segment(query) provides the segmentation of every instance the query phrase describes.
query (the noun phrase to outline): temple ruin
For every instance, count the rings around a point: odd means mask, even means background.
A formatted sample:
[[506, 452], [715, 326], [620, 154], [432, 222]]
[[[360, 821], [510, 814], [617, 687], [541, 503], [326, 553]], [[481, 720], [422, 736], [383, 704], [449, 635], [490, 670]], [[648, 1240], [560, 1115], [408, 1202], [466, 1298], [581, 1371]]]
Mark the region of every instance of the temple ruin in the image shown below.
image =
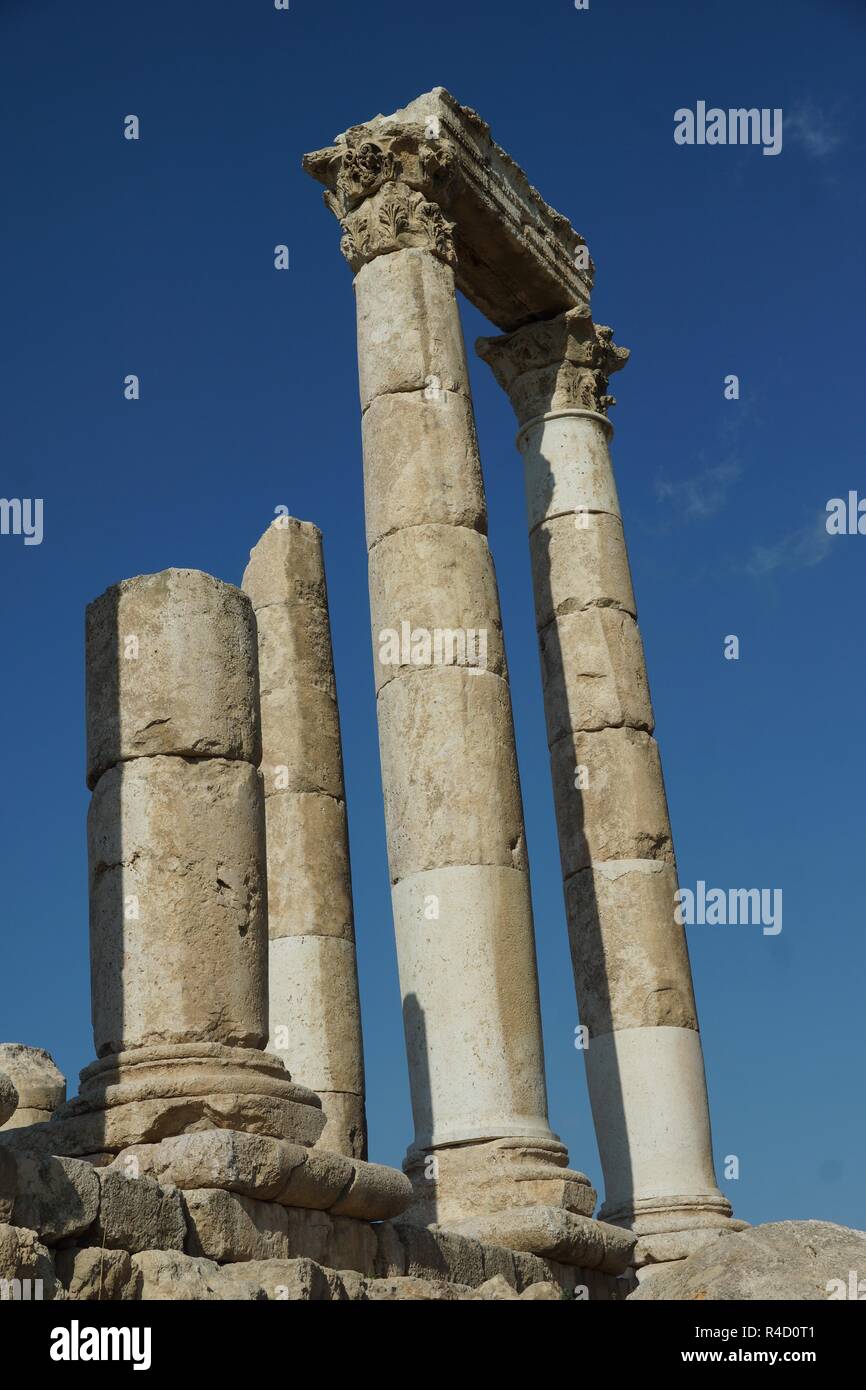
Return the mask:
[[[369, 1161], [346, 802], [322, 538], [312, 523], [279, 516], [254, 547], [240, 588], [187, 568], [123, 580], [89, 605], [86, 632], [89, 880], [94, 1054], [72, 1099], [47, 1053], [8, 1044], [0, 1053], [0, 1277], [43, 1281], [45, 1297], [141, 1299], [624, 1298], [724, 1235], [743, 1230], [715, 1181], [702, 1051], [685, 932], [673, 915], [678, 876], [611, 454], [609, 378], [629, 356], [591, 316], [593, 265], [583, 238], [545, 202], [477, 116], [439, 87], [398, 112], [361, 123], [303, 161], [341, 225], [341, 250], [355, 277], [372, 644], [387, 842], [413, 1120], [403, 1172]], [[501, 331], [477, 344], [518, 417], [547, 728], [568, 926], [594, 1124], [604, 1172], [603, 1203], [549, 1124], [529, 872], [507, 666], [457, 289]], [[483, 661], [476, 643], [398, 644], [385, 661], [381, 635], [484, 632]]]

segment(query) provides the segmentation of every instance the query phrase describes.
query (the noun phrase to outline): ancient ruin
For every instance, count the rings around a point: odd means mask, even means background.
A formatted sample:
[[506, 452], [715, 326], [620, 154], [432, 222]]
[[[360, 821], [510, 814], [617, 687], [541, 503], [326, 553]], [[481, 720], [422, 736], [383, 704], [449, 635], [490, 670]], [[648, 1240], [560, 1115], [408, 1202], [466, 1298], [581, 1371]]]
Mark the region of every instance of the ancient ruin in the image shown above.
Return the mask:
[[[189, 568], [123, 580], [88, 607], [86, 648], [93, 1060], [71, 1100], [47, 1052], [7, 1043], [0, 1052], [0, 1280], [38, 1282], [45, 1299], [591, 1299], [689, 1297], [706, 1247], [731, 1265], [797, 1245], [795, 1222], [744, 1232], [715, 1181], [704, 1065], [685, 933], [674, 917], [677, 870], [611, 455], [608, 380], [629, 356], [591, 316], [593, 265], [582, 237], [544, 201], [476, 115], [439, 88], [392, 115], [357, 125], [303, 161], [339, 221], [356, 297], [371, 625], [389, 867], [414, 1126], [402, 1172], [367, 1161], [364, 1064], [343, 768], [322, 537], [312, 523], [279, 516], [254, 547], [240, 588]], [[518, 415], [546, 718], [569, 933], [593, 1116], [605, 1180], [603, 1205], [549, 1124], [529, 872], [502, 623], [458, 302], [459, 288], [503, 334], [477, 344]], [[813, 1222], [812, 1245], [835, 1241], [854, 1262], [866, 1237]]]

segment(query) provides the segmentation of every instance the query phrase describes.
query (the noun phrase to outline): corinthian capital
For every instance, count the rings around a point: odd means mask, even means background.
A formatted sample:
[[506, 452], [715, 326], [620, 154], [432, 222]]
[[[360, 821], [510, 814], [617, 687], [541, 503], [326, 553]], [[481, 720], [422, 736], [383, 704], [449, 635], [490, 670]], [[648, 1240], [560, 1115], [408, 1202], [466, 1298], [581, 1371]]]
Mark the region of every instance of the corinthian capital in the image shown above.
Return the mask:
[[611, 328], [595, 324], [587, 312], [579, 307], [554, 318], [525, 326], [510, 334], [477, 340], [476, 347], [479, 356], [489, 364], [498, 382], [508, 394], [520, 423], [553, 411], [579, 408], [605, 415], [616, 398], [606, 393], [610, 374], [625, 365], [630, 352], [613, 344]]
[[447, 221], [434, 197], [446, 190], [450, 177], [450, 161], [447, 149], [424, 137], [423, 128], [402, 131], [390, 137], [363, 125], [351, 128], [330, 147], [304, 156], [303, 169], [325, 186], [324, 201], [337, 218], [342, 228], [341, 250], [354, 272], [374, 257], [412, 246], [427, 249], [449, 264], [455, 263], [453, 224]]

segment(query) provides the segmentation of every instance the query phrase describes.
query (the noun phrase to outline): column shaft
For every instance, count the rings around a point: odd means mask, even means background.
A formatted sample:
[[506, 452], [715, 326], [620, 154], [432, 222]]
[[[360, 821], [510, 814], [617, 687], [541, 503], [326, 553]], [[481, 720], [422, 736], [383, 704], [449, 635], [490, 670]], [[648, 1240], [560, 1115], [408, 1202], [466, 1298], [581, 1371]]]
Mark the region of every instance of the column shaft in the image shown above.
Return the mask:
[[547, 1119], [535, 956], [524, 829], [497, 589], [487, 538], [485, 507], [463, 344], [451, 268], [423, 249], [407, 249], [371, 260], [356, 277], [371, 611], [388, 847], [417, 1149], [511, 1136], [552, 1138]]
[[321, 533], [313, 524], [282, 516], [270, 526], [253, 551], [242, 583], [255, 608], [258, 631], [268, 872], [269, 982], [269, 1047], [320, 1096], [327, 1120], [319, 1146], [355, 1157], [366, 1158], [363, 1049], [356, 957], [340, 725], [335, 685]]
[[703, 1062], [685, 931], [674, 918], [677, 878], [671, 832], [621, 517], [608, 447], [607, 377], [628, 355], [578, 312], [477, 345], [511, 397], [522, 426], [517, 440], [524, 462], [534, 592], [551, 763], [571, 950], [581, 1019], [590, 1036], [585, 1056], [593, 1113], [607, 1190], [601, 1217], [645, 1233], [711, 1227], [730, 1217], [730, 1207], [716, 1187]]

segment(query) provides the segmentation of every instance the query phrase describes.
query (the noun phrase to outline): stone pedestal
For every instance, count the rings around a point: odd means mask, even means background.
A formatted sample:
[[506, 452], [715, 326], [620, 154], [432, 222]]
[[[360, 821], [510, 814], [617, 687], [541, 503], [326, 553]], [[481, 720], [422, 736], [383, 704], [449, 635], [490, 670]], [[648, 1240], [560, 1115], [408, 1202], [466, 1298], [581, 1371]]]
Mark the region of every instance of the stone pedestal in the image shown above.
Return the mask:
[[665, 1232], [667, 1260], [690, 1253], [701, 1234], [728, 1223], [732, 1208], [716, 1187], [703, 1062], [685, 933], [674, 917], [677, 871], [618, 499], [609, 456], [608, 377], [629, 355], [612, 344], [610, 330], [595, 326], [586, 312], [575, 310], [503, 337], [479, 340], [478, 349], [510, 396], [521, 426], [517, 441], [524, 460], [533, 579], [550, 754], [572, 956], [581, 1021], [589, 1031], [586, 1067], [607, 1192], [601, 1216], [649, 1237]]
[[253, 550], [242, 584], [255, 609], [258, 633], [263, 749], [262, 765], [267, 827], [269, 963], [269, 1049], [319, 1094], [327, 1121], [319, 1143], [328, 1150], [359, 1158], [366, 1157], [363, 1048], [357, 972], [340, 727], [333, 666], [321, 533], [314, 525], [283, 516], [274, 521]]
[[[344, 227], [343, 249], [355, 277], [372, 631], [388, 851], [415, 1130], [406, 1165], [415, 1189], [414, 1221], [454, 1225], [514, 1207], [517, 1190], [532, 1191], [532, 1200], [584, 1214], [595, 1198], [587, 1178], [564, 1167], [568, 1157], [548, 1124], [529, 875], [498, 593], [486, 532], [486, 511], [463, 340], [455, 292], [453, 229], [433, 199], [451, 175], [417, 131], [387, 147], [357, 127], [335, 148], [308, 157], [304, 166], [327, 186], [326, 199]], [[520, 1189], [528, 1152], [532, 1157], [532, 1184]]]

